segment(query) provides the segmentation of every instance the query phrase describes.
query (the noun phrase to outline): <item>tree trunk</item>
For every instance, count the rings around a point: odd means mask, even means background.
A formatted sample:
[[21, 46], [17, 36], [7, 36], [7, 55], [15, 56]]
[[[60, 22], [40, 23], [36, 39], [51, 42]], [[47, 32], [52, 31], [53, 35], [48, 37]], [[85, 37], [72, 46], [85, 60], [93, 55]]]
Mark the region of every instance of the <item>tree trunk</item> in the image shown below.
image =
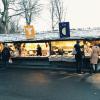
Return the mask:
[[8, 1], [6, 0], [2, 0], [4, 7], [4, 11], [2, 15], [2, 21], [4, 25], [4, 33], [7, 34], [8, 34]]

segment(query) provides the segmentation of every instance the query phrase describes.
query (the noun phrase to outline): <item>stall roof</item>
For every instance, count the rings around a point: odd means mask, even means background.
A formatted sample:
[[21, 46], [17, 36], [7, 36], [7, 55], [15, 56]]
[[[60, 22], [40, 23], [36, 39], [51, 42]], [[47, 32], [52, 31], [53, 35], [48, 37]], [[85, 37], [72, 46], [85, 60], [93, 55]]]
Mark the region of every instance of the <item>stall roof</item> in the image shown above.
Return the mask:
[[31, 41], [36, 42], [48, 41], [61, 40], [73, 40], [77, 39], [75, 40], [80, 39], [91, 39], [89, 40], [94, 39], [100, 39], [100, 29], [94, 30], [96, 29], [90, 29], [92, 30], [88, 29], [90, 30], [70, 30], [70, 37], [68, 37], [61, 39], [59, 35], [59, 32], [58, 31], [50, 32], [51, 31], [47, 32], [41, 32], [36, 34], [34, 38], [30, 39], [27, 39], [24, 32], [24, 34], [18, 34], [20, 33], [16, 34], [0, 34], [0, 41], [3, 42], [20, 42], [18, 41], [23, 42], [28, 41], [26, 42], [30, 41], [29, 42]]

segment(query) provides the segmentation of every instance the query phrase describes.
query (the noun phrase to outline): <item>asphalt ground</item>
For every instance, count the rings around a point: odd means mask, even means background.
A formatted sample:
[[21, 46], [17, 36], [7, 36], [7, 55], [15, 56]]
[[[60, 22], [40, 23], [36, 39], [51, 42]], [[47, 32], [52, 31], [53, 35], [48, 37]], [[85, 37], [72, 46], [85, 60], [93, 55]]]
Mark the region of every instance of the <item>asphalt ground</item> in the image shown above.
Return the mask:
[[0, 100], [100, 100], [100, 75], [99, 73], [93, 74], [85, 73], [81, 74], [73, 73], [65, 71], [60, 71], [42, 70], [24, 69], [0, 69]]

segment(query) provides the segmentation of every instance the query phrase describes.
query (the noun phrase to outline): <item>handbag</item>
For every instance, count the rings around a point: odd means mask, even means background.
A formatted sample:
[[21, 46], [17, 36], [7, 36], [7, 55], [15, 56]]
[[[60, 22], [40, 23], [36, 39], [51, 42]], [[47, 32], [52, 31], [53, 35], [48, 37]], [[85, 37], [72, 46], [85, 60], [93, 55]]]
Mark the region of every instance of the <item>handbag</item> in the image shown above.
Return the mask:
[[8, 62], [11, 64], [13, 63], [12, 59], [10, 58]]
[[77, 50], [76, 52], [75, 47], [72, 52], [72, 56], [73, 55], [77, 54]]

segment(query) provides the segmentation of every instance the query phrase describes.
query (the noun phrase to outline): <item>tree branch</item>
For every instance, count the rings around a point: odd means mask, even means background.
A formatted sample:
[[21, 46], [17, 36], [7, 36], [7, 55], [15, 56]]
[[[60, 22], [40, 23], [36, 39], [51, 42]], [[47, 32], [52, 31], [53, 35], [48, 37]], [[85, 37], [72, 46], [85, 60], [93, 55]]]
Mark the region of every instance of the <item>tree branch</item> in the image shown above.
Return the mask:
[[15, 10], [17, 9], [11, 8], [7, 8], [10, 9], [17, 12], [17, 11], [21, 11], [21, 9]]

